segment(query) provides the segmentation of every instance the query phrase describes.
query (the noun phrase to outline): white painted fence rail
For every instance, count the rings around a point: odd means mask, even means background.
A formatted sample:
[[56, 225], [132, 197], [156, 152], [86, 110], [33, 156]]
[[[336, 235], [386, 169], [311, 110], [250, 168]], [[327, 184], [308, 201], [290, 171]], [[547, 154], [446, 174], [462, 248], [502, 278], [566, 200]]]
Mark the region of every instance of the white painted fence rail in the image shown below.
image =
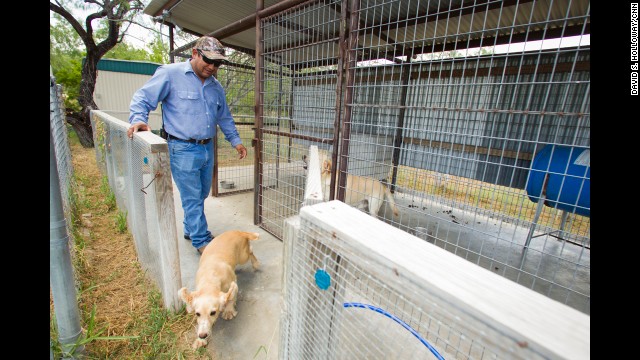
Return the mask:
[[130, 124], [102, 111], [92, 111], [91, 115], [97, 162], [103, 173], [108, 176], [109, 184], [116, 197], [119, 210], [126, 213], [128, 227], [134, 238], [138, 258], [143, 267], [156, 282], [161, 291], [165, 307], [175, 310], [180, 309], [182, 303], [177, 294], [182, 286], [174, 204], [172, 179], [169, 161], [168, 147], [165, 140], [149, 131], [135, 133], [133, 139], [129, 139], [126, 134]]

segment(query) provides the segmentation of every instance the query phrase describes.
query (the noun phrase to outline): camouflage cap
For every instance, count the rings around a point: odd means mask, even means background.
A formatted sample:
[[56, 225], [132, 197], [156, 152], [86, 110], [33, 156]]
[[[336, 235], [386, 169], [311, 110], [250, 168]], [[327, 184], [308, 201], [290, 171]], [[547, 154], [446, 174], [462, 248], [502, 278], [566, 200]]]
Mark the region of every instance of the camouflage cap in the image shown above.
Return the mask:
[[208, 36], [203, 36], [196, 41], [194, 48], [200, 50], [205, 57], [210, 59], [217, 60], [215, 59], [223, 60], [227, 60], [227, 57], [225, 57], [225, 50], [223, 46], [220, 41], [215, 38]]

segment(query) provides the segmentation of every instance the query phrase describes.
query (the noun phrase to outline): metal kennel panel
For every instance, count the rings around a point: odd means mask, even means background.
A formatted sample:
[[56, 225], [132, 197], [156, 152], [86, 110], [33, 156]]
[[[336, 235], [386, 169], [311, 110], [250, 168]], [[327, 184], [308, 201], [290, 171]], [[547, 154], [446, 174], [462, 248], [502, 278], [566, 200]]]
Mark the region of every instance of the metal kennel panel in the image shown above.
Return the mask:
[[262, 78], [262, 114], [259, 132], [260, 141], [259, 170], [260, 183], [258, 216], [261, 226], [279, 238], [283, 236], [284, 220], [299, 212], [304, 192], [305, 174], [303, 155], [307, 155], [309, 144], [319, 144], [327, 150], [334, 137], [336, 117], [336, 89], [339, 81], [336, 69], [336, 57], [339, 53], [338, 41], [340, 32], [340, 12], [335, 11], [336, 1], [318, 2], [310, 1], [260, 20], [263, 46], [261, 53], [263, 62], [260, 71]]
[[[395, 202], [402, 211], [395, 217], [386, 205], [378, 214], [381, 219], [492, 271], [587, 313], [590, 309], [590, 226], [588, 194], [590, 178], [590, 54], [589, 39], [590, 7], [588, 1], [477, 1], [473, 2], [397, 1], [392, 2], [358, 1], [351, 9], [350, 49], [352, 59], [349, 69], [353, 83], [348, 82], [340, 154], [349, 164], [340, 168], [341, 173], [358, 174], [351, 164], [357, 161], [360, 174], [387, 182], [394, 191]], [[582, 165], [578, 173], [567, 171], [572, 163], [562, 163], [555, 171], [549, 166], [534, 170], [536, 157], [548, 146], [582, 154]], [[550, 201], [547, 188], [530, 183], [537, 173], [560, 179], [559, 191], [578, 194], [565, 200]], [[370, 144], [384, 155], [373, 155], [358, 147], [362, 143]], [[382, 174], [362, 169], [383, 167]]]
[[255, 148], [253, 144], [255, 121], [255, 61], [254, 57], [235, 50], [229, 57], [229, 61], [220, 68], [217, 75], [217, 79], [225, 90], [228, 105], [243, 143], [247, 150], [247, 155], [245, 159], [239, 160], [237, 151], [224, 138], [224, 133], [218, 129], [217, 136], [215, 140], [215, 155], [214, 174], [212, 186], [212, 196], [219, 196], [254, 190], [254, 168]]
[[[399, 212], [396, 216], [387, 199], [375, 217], [433, 243], [469, 261], [584, 312], [590, 313], [590, 10], [589, 1], [489, 1], [308, 1], [261, 21], [261, 98], [263, 126], [258, 131], [264, 153], [260, 161], [271, 166], [258, 171], [266, 178], [259, 190], [261, 223], [280, 238], [282, 219], [297, 212], [303, 190], [280, 192], [281, 166], [296, 161], [309, 145], [317, 145], [332, 160], [331, 181], [336, 185], [330, 199], [370, 198], [349, 204], [363, 210], [380, 195], [366, 186], [359, 189], [346, 186], [348, 177], [361, 177], [366, 184], [383, 183], [391, 191]], [[557, 156], [569, 151], [564, 161]]]
[[288, 229], [284, 241], [283, 306], [280, 335], [280, 354], [283, 359], [579, 359], [589, 358], [589, 316], [503, 278], [389, 225], [376, 220], [337, 200], [303, 207], [298, 218], [287, 221]]

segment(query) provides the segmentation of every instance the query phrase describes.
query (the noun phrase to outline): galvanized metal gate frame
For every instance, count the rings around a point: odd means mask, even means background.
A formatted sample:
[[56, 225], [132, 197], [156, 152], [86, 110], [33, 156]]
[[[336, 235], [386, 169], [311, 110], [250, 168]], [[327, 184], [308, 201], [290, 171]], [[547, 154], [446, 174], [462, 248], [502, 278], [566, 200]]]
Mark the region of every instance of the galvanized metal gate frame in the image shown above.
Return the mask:
[[[256, 148], [255, 166], [254, 217], [254, 224], [259, 225], [261, 221], [263, 173], [262, 150], [262, 138], [263, 132], [286, 137], [302, 139], [330, 145], [341, 144], [334, 147], [331, 156], [332, 162], [330, 192], [330, 200], [345, 200], [346, 173], [348, 167], [351, 109], [349, 105], [353, 98], [353, 86], [355, 77], [356, 57], [355, 49], [358, 44], [357, 32], [359, 21], [358, 14], [359, 0], [343, 0], [340, 9], [341, 18], [339, 55], [337, 67], [336, 112], [334, 123], [333, 138], [323, 138], [264, 129], [262, 120], [263, 114], [263, 85], [264, 81], [263, 34], [260, 22], [262, 18], [279, 13], [284, 9], [289, 10], [296, 7], [321, 2], [317, 0], [297, 1], [285, 1], [262, 11], [263, 2], [259, 0], [256, 19], [256, 85], [255, 138], [253, 144]], [[395, 183], [400, 152], [400, 144], [402, 140], [403, 110], [402, 110], [397, 124], [398, 130], [394, 138], [393, 163], [393, 176], [391, 189], [393, 193]], [[403, 73], [403, 81], [408, 83], [409, 75], [408, 70]], [[341, 160], [337, 170], [339, 156]], [[336, 181], [338, 185], [336, 194]], [[287, 3], [288, 7], [282, 4]]]

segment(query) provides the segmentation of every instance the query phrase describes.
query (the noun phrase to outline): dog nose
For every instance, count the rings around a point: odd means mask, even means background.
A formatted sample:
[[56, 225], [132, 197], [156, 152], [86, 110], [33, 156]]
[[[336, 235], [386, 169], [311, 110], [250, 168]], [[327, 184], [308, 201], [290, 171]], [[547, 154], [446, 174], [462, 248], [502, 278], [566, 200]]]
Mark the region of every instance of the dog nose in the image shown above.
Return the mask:
[[203, 333], [199, 334], [199, 338], [202, 339], [203, 339], [207, 338], [208, 334], [206, 333], [201, 334]]

